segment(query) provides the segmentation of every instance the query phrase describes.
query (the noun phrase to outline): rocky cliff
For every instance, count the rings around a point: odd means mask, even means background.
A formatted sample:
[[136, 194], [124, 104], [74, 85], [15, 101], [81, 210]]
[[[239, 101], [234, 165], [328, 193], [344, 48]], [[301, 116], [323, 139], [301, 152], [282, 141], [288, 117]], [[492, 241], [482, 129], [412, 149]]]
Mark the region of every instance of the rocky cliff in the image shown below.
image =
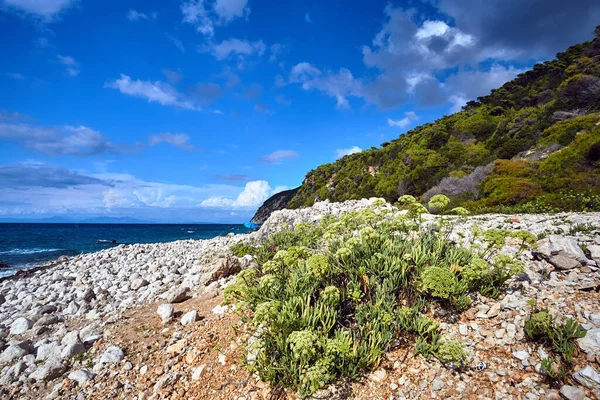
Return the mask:
[[264, 202], [264, 204], [260, 207], [252, 218], [251, 222], [261, 225], [269, 218], [270, 214], [274, 211], [283, 209], [287, 208], [289, 201], [294, 197], [297, 192], [299, 188], [293, 189], [281, 192], [274, 195]]

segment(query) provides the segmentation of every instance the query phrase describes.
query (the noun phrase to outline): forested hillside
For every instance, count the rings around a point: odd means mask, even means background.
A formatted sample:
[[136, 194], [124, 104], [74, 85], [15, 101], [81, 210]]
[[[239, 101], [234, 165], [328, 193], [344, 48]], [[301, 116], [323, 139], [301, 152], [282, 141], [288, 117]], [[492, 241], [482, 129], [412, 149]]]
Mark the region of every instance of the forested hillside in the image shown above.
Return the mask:
[[287, 206], [293, 208], [308, 206], [319, 200], [341, 201], [376, 196], [392, 201], [405, 194], [418, 196], [425, 201], [434, 194], [444, 193], [450, 196], [453, 206], [460, 205], [478, 212], [493, 211], [534, 212], [564, 210], [579, 211], [600, 209], [600, 25], [593, 41], [575, 45], [557, 55], [556, 59], [539, 64], [486, 96], [468, 103], [462, 111], [415, 128], [397, 139], [374, 148], [344, 157], [334, 163], [323, 165], [308, 173], [301, 187]]

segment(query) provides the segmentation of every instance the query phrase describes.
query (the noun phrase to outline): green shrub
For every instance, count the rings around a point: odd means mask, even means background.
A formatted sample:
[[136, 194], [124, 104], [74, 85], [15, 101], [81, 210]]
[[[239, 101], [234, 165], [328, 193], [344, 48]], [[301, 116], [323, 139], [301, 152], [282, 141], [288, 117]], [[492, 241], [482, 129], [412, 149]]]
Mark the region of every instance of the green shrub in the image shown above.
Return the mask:
[[[342, 378], [357, 378], [367, 371], [378, 367], [385, 352], [402, 341], [414, 340], [414, 351], [428, 359], [435, 357], [449, 366], [461, 366], [467, 357], [463, 347], [459, 342], [445, 340], [441, 335], [439, 322], [426, 315], [433, 301], [457, 311], [467, 308], [470, 303], [469, 294], [490, 287], [499, 292], [504, 281], [515, 273], [514, 260], [509, 258], [490, 261], [474, 255], [472, 250], [458, 246], [447, 239], [448, 225], [426, 228], [406, 214], [394, 217], [377, 214], [371, 209], [341, 215], [338, 219], [327, 217], [317, 227], [303, 226], [273, 234], [253, 250], [257, 264], [239, 273], [234, 283], [225, 289], [225, 301], [234, 304], [243, 319], [253, 327], [256, 339], [249, 349], [257, 360], [247, 367], [266, 381], [294, 388], [302, 395], [309, 395], [332, 381]], [[487, 233], [488, 238], [497, 248], [511, 232]], [[416, 201], [411, 204], [423, 206]]]

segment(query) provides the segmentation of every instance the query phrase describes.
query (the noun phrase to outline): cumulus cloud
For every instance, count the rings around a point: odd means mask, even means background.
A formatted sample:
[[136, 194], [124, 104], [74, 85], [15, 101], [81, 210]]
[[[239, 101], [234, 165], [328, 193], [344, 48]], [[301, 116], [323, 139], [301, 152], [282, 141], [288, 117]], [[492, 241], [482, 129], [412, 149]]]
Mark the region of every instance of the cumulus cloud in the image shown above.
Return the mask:
[[235, 38], [225, 40], [217, 44], [211, 44], [209, 47], [209, 51], [214, 55], [217, 60], [223, 60], [227, 58], [231, 55], [246, 56], [255, 55], [262, 56], [266, 49], [266, 45], [260, 40], [252, 42], [247, 40], [242, 40]]
[[354, 146], [349, 148], [336, 149], [335, 152], [336, 159], [338, 159], [344, 157], [344, 156], [360, 152], [363, 150], [358, 146]]
[[64, 65], [66, 69], [66, 73], [70, 76], [73, 77], [77, 76], [80, 72], [79, 64], [78, 63], [73, 57], [69, 56], [57, 55], [57, 59], [60, 64]]
[[180, 93], [173, 87], [167, 83], [158, 81], [153, 82], [149, 81], [135, 80], [122, 73], [119, 79], [105, 83], [104, 87], [109, 88], [117, 89], [123, 94], [145, 99], [150, 103], [154, 102], [163, 105], [173, 106], [190, 110], [199, 110], [190, 100], [186, 99], [184, 95]]
[[284, 160], [296, 158], [300, 155], [298, 153], [292, 150], [276, 150], [274, 152], [259, 158], [259, 161], [266, 163], [275, 164], [281, 164]]
[[216, 0], [214, 6], [214, 10], [217, 15], [222, 22], [227, 23], [236, 18], [247, 18], [250, 12], [250, 8], [247, 6], [248, 0]]
[[166, 132], [158, 134], [154, 135], [151, 135], [149, 139], [149, 145], [154, 146], [163, 143], [169, 144], [171, 145], [187, 151], [193, 151], [197, 149], [189, 143], [190, 138], [189, 135], [182, 133], [172, 133]]
[[47, 128], [34, 126], [27, 124], [4, 123], [0, 122], [0, 138], [6, 139], [20, 143], [26, 148], [30, 150], [39, 152], [49, 156], [83, 156], [98, 155], [117, 152], [117, 148], [108, 139], [98, 132], [86, 126], [71, 126], [67, 125], [59, 128]]
[[[509, 0], [509, 5], [499, 0], [484, 2], [476, 0], [435, 0], [430, 3], [436, 9], [437, 14], [419, 12], [419, 7], [407, 9], [389, 4], [384, 9], [384, 22], [370, 44], [362, 47], [363, 64], [372, 69], [365, 77], [355, 77], [351, 71], [343, 67], [336, 71], [324, 71], [306, 61], [291, 67], [289, 83], [298, 83], [306, 90], [318, 90], [335, 99], [338, 108], [347, 108], [351, 97], [362, 99], [368, 105], [374, 105], [381, 109], [392, 109], [410, 101], [419, 106], [435, 106], [450, 104], [456, 110], [464, 100], [488, 94], [490, 89], [501, 85], [523, 71], [511, 65], [529, 61], [534, 57], [549, 58], [569, 45], [591, 38], [591, 33], [600, 18], [600, 7], [592, 0], [582, 0], [568, 8], [559, 0]], [[564, 32], [556, 26], [577, 26]]]
[[198, 32], [208, 37], [213, 37], [215, 30], [215, 26], [226, 25], [236, 18], [247, 18], [250, 13], [250, 9], [247, 5], [247, 0], [217, 0], [213, 3], [202, 0], [193, 0], [182, 3], [181, 8], [183, 16], [183, 22], [193, 25]]
[[[212, 197], [203, 201], [201, 204], [202, 207], [235, 209], [240, 208], [255, 208], [259, 206], [272, 195], [276, 193], [275, 189], [272, 189], [267, 181], [261, 180], [253, 181], [247, 183], [243, 191], [235, 199], [223, 197]], [[287, 189], [285, 187], [278, 187], [276, 192]]]
[[329, 71], [323, 72], [311, 64], [306, 62], [302, 62], [292, 67], [289, 79], [289, 83], [301, 83], [302, 89], [307, 90], [316, 89], [336, 99], [336, 105], [338, 109], [344, 109], [349, 107], [348, 98], [350, 96], [360, 97], [364, 96], [363, 85], [359, 80], [355, 79], [351, 72], [347, 69], [343, 68], [336, 72]]
[[127, 19], [131, 21], [137, 21], [141, 19], [146, 20], [153, 20], [157, 18], [158, 13], [156, 12], [152, 12], [149, 14], [130, 9], [127, 15]]
[[399, 120], [394, 120], [390, 118], [387, 119], [388, 125], [391, 126], [396, 126], [404, 129], [405, 128], [409, 126], [414, 122], [418, 120], [420, 118], [414, 112], [410, 111], [411, 112], [405, 112], [405, 117]]
[[77, 3], [77, 0], [3, 0], [3, 6], [9, 9], [29, 14], [49, 20], [57, 16], [62, 11]]

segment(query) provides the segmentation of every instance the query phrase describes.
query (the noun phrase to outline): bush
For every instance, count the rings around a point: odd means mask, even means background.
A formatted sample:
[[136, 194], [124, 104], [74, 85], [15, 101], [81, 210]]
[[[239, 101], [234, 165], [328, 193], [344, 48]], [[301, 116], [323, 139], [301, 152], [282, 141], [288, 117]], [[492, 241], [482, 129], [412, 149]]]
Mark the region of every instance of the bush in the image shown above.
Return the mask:
[[[256, 266], [241, 272], [234, 283], [225, 289], [225, 301], [236, 304], [236, 308], [244, 320], [253, 326], [256, 339], [249, 350], [256, 361], [247, 367], [266, 381], [294, 388], [302, 395], [308, 395], [338, 378], [357, 378], [366, 371], [377, 367], [386, 351], [404, 340], [414, 338], [414, 351], [428, 359], [434, 356], [447, 365], [459, 367], [467, 359], [462, 343], [446, 340], [441, 336], [439, 323], [426, 315], [432, 301], [460, 312], [470, 304], [469, 293], [482, 290], [481, 284], [501, 291], [501, 285], [515, 271], [509, 257], [492, 263], [447, 240], [444, 226], [425, 229], [408, 216], [385, 217], [368, 210], [342, 215], [339, 219], [325, 217], [317, 228], [306, 226], [273, 234], [253, 251], [262, 258]], [[319, 240], [314, 239], [317, 232], [321, 235]]]

